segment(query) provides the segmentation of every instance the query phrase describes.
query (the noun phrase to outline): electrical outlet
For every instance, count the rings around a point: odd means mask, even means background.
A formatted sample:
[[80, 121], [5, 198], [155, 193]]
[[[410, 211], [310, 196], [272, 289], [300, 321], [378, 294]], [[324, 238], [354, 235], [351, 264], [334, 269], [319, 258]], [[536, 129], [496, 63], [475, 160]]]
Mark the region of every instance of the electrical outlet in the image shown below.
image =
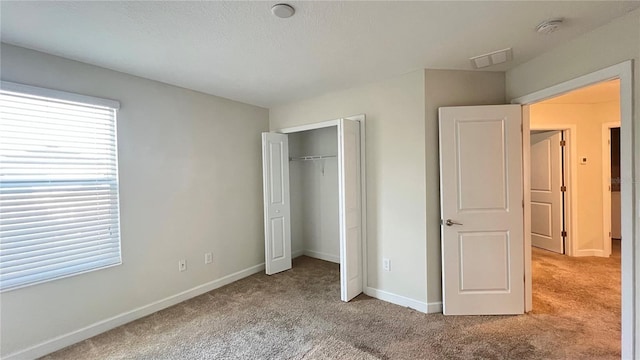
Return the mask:
[[390, 259], [386, 258], [384, 258], [382, 259], [383, 265], [383, 270], [386, 271], [390, 271]]
[[184, 260], [179, 260], [179, 271], [182, 272], [187, 270], [187, 265], [186, 260], [182, 259]]
[[204, 262], [205, 264], [209, 264], [212, 263], [212, 253], [210, 252], [208, 252], [204, 254]]

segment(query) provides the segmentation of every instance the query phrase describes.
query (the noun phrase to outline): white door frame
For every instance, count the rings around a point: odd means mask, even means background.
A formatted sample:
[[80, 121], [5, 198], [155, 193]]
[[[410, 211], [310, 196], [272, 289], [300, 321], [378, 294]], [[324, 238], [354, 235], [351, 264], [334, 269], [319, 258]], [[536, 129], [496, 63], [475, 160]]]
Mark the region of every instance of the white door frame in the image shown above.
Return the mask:
[[[358, 121], [360, 125], [360, 149], [361, 193], [361, 226], [362, 248], [362, 275], [363, 289], [367, 288], [368, 281], [367, 249], [366, 197], [366, 151], [365, 153], [366, 145], [366, 118], [365, 114], [351, 115], [343, 119]], [[279, 129], [274, 131], [279, 133], [288, 134], [305, 131], [330, 127], [340, 125], [340, 119], [335, 119], [321, 122]]]
[[604, 256], [609, 257], [611, 254], [611, 225], [612, 216], [611, 191], [611, 154], [610, 133], [611, 129], [620, 127], [620, 122], [608, 122], [602, 124], [602, 156], [603, 204], [603, 239], [605, 239], [604, 248]]
[[[637, 315], [640, 310], [640, 305], [637, 300], [637, 295], [640, 291], [640, 284], [636, 283], [640, 276], [640, 268], [635, 264], [640, 255], [635, 253], [639, 248], [637, 232], [638, 228], [636, 216], [638, 199], [634, 180], [640, 171], [635, 165], [634, 143], [633, 104], [633, 61], [629, 60], [619, 64], [611, 66], [512, 100], [511, 102], [526, 105], [531, 104], [575, 90], [586, 86], [616, 78], [620, 79], [621, 151], [621, 220], [622, 224], [621, 229], [622, 237], [627, 240], [622, 242], [621, 258], [622, 276], [621, 288], [622, 308], [621, 324], [622, 336], [622, 358], [627, 359], [637, 358], [639, 354], [640, 334], [637, 330], [640, 326], [640, 319]], [[525, 231], [525, 279], [527, 283], [525, 287], [525, 311], [531, 310], [532, 303], [530, 263], [532, 257], [527, 258], [526, 249], [530, 251], [531, 239]], [[523, 121], [523, 133], [529, 134], [529, 121]], [[530, 191], [530, 185], [526, 180], [523, 185], [525, 195]], [[524, 224], [530, 223], [525, 213]], [[529, 141], [523, 141], [524, 145], [529, 146]], [[525, 173], [523, 178], [527, 178], [529, 174]], [[527, 262], [530, 268], [527, 274]], [[526, 165], [523, 171], [528, 172]], [[525, 105], [524, 112], [529, 109]], [[525, 210], [527, 205], [525, 196]], [[522, 118], [529, 119], [526, 115]], [[530, 161], [525, 157], [524, 161]]]
[[[565, 193], [564, 216], [567, 235], [565, 238], [565, 255], [570, 256], [577, 256], [578, 251], [576, 242], [578, 232], [577, 221], [577, 187], [577, 166], [575, 161], [572, 161], [573, 156], [577, 153], [577, 141], [572, 141], [577, 131], [577, 126], [573, 124], [549, 124], [531, 125], [529, 116], [526, 119], [527, 125], [524, 125], [525, 121], [523, 117], [523, 129], [528, 125], [530, 130], [555, 130], [564, 131], [566, 145], [565, 150], [564, 162], [565, 182], [567, 189]], [[529, 155], [523, 157], [526, 161], [523, 165], [525, 175], [530, 176], [531, 167], [530, 160], [530, 145], [528, 149], [524, 149]], [[525, 211], [528, 215], [530, 220], [530, 198], [525, 200]], [[525, 235], [525, 237], [530, 237], [530, 235]]]

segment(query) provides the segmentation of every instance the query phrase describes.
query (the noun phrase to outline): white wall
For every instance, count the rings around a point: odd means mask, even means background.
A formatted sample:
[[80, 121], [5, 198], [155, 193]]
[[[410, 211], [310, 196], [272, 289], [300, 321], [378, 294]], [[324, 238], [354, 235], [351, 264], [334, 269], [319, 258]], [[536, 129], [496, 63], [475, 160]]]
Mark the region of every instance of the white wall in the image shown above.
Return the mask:
[[[425, 214], [426, 208], [424, 122], [424, 71], [420, 70], [370, 85], [330, 93], [314, 98], [276, 107], [270, 109], [270, 126], [272, 130], [298, 125], [325, 121], [362, 113], [366, 114], [366, 153], [368, 265], [368, 286], [407, 298], [424, 306], [426, 299], [426, 239]], [[383, 272], [381, 264], [383, 256], [391, 259], [391, 272]]]
[[[586, 254], [593, 255], [591, 250], [602, 251], [606, 250], [603, 235], [604, 224], [603, 217], [603, 159], [602, 124], [609, 122], [620, 122], [619, 107], [619, 101], [608, 103], [582, 104], [549, 104], [543, 103], [530, 105], [530, 120], [532, 128], [543, 129], [545, 125], [575, 125], [576, 133], [571, 135], [571, 140], [576, 142], [577, 153], [571, 160], [577, 163], [577, 187], [572, 194], [577, 197], [577, 232], [573, 238], [576, 242], [575, 247], [578, 252], [574, 255], [579, 256], [581, 251], [587, 251]], [[587, 163], [583, 165], [579, 162], [582, 157], [587, 157]]]
[[426, 113], [425, 139], [426, 150], [427, 221], [427, 264], [428, 302], [433, 303], [442, 301], [440, 217], [439, 164], [438, 117], [438, 108], [448, 106], [486, 105], [505, 104], [504, 73], [498, 72], [465, 71], [445, 70], [426, 70], [425, 81]]
[[[634, 158], [632, 159], [634, 166], [632, 178], [622, 179], [630, 183], [635, 195], [634, 203], [638, 204], [640, 199], [637, 192], [637, 180], [640, 176], [640, 165], [637, 158], [637, 144], [640, 144], [640, 128], [638, 119], [640, 108], [640, 82], [638, 78], [640, 74], [640, 8], [603, 26], [570, 41], [507, 72], [506, 76], [507, 98], [513, 99], [598, 70], [628, 60], [634, 60], [634, 83], [633, 130]], [[623, 248], [623, 293], [622, 306], [625, 316], [622, 320], [623, 358], [636, 358], [638, 353], [631, 353], [633, 344], [640, 346], [640, 321], [636, 314], [640, 313], [640, 305], [634, 294], [640, 294], [640, 267], [631, 265], [633, 255], [638, 258], [640, 254], [637, 249], [640, 225], [640, 221], [637, 217], [633, 219], [633, 252], [625, 253]], [[628, 243], [628, 249], [632, 248]]]
[[[339, 263], [339, 229], [338, 174], [337, 157], [313, 161], [290, 161], [291, 218], [292, 228], [292, 255], [303, 254], [325, 260]], [[338, 148], [337, 137], [337, 126], [289, 134], [289, 153], [291, 157], [296, 157], [314, 155], [337, 155]]]
[[[264, 109], [13, 46], [1, 44], [1, 75], [3, 80], [119, 100], [122, 108], [118, 113], [118, 143], [123, 265], [3, 293], [1, 297], [1, 351], [4, 356], [177, 294], [247, 268], [258, 272], [264, 260], [260, 132], [268, 130], [268, 111]], [[187, 259], [188, 271], [177, 272], [178, 259]], [[213, 264], [205, 265], [203, 259], [204, 252], [213, 252]]]

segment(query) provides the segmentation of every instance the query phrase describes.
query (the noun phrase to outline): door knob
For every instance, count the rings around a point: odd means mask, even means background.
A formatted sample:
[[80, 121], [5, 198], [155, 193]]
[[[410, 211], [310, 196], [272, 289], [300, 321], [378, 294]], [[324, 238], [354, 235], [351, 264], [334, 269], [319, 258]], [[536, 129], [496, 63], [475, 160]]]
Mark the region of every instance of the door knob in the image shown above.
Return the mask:
[[448, 219], [445, 221], [445, 225], [449, 226], [456, 225], [463, 225], [463, 224], [450, 219]]

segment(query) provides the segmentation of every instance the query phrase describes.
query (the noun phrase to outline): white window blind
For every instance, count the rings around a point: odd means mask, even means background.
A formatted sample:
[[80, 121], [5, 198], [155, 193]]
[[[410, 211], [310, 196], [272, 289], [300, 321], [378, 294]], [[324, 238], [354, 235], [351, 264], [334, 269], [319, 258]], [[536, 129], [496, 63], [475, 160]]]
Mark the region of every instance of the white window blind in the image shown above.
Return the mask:
[[3, 82], [0, 92], [0, 290], [7, 290], [122, 263], [121, 262], [118, 187], [116, 127], [117, 102], [50, 90]]

